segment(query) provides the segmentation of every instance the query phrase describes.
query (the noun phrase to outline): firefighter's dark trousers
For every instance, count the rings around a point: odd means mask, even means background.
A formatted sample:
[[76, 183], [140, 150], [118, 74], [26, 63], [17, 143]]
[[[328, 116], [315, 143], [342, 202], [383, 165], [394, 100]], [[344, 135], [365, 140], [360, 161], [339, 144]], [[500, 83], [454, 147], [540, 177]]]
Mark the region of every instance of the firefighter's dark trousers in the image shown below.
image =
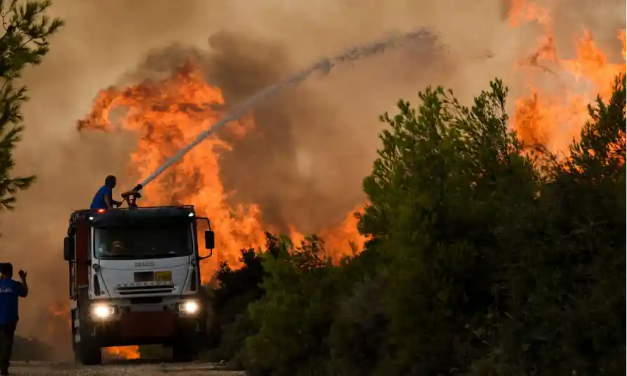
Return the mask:
[[13, 343], [16, 326], [15, 324], [0, 324], [0, 371], [4, 371], [8, 370], [10, 364], [10, 360], [11, 356]]

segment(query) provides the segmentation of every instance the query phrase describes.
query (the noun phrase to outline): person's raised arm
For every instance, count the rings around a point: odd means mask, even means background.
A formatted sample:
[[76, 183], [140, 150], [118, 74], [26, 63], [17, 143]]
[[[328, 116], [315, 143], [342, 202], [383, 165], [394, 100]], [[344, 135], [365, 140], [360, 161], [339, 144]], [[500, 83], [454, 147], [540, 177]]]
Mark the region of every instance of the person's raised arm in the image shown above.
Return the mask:
[[19, 292], [19, 296], [24, 297], [28, 296], [29, 289], [27, 283], [27, 274], [25, 271], [21, 270], [18, 272], [21, 281], [20, 286], [21, 284], [21, 288]]
[[105, 195], [105, 202], [107, 206], [109, 209], [113, 208], [113, 205], [112, 198], [109, 194]]
[[109, 187], [107, 187], [107, 188], [104, 195], [105, 202], [107, 206], [107, 208], [111, 209], [115, 207], [113, 205], [114, 201], [112, 197], [112, 189]]

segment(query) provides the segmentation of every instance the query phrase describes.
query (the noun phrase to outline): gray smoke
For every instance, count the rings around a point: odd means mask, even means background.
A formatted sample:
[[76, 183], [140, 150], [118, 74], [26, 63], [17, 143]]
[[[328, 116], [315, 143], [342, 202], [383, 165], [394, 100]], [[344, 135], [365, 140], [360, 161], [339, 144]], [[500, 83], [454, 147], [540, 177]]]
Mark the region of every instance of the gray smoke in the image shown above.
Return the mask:
[[[321, 60], [311, 66], [292, 75], [286, 79], [257, 92], [242, 102], [232, 107], [224, 117], [199, 134], [195, 139], [168, 159], [140, 183], [142, 187], [146, 187], [162, 173], [174, 164], [179, 162], [181, 158], [195, 147], [199, 146], [206, 138], [219, 132], [222, 127], [232, 121], [236, 120], [264, 101], [275, 96], [283, 90], [302, 83], [318, 71], [327, 76], [336, 65], [344, 64], [384, 53], [397, 46], [408, 48], [405, 43], [413, 44], [419, 48], [426, 48], [430, 49], [423, 57], [432, 60], [436, 54], [434, 39], [432, 35], [424, 30], [422, 30], [360, 46], [353, 47], [334, 57]], [[264, 193], [270, 196], [274, 195], [280, 197], [274, 189]], [[218, 47], [222, 44], [214, 39], [213, 45]], [[259, 170], [253, 165], [247, 165], [252, 170]], [[275, 147], [281, 148], [286, 145], [274, 144]], [[290, 107], [290, 103], [283, 103], [285, 107]], [[281, 131], [286, 132], [290, 131], [289, 127]], [[261, 132], [267, 136], [268, 132]], [[298, 170], [292, 167], [291, 171]], [[312, 206], [317, 204], [311, 201]], [[232, 44], [236, 45], [234, 39]], [[308, 209], [301, 206], [302, 209]]]

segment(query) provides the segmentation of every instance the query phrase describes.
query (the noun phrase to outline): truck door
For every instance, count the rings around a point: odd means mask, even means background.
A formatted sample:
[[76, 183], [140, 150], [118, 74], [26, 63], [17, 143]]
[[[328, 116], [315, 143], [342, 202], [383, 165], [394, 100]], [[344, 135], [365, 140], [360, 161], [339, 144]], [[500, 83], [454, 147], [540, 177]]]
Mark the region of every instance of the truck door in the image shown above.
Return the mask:
[[83, 220], [76, 224], [75, 241], [75, 260], [76, 260], [74, 272], [75, 277], [74, 280], [74, 290], [75, 292], [84, 287], [88, 287], [88, 282], [89, 262], [91, 258], [89, 254], [90, 245], [90, 227]]

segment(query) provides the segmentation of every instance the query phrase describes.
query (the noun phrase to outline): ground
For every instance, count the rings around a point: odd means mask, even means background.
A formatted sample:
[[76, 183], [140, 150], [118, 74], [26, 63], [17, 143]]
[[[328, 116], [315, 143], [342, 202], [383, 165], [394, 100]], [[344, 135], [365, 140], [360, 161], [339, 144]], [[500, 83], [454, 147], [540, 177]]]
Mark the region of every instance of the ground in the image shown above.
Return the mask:
[[11, 370], [11, 375], [22, 376], [32, 375], [61, 376], [97, 376], [130, 375], [155, 376], [159, 375], [180, 376], [193, 376], [197, 375], [214, 376], [245, 376], [245, 372], [224, 370], [219, 364], [203, 362], [187, 363], [172, 363], [136, 361], [127, 361], [123, 362], [111, 363], [98, 366], [81, 366], [70, 363], [36, 362], [12, 362]]

